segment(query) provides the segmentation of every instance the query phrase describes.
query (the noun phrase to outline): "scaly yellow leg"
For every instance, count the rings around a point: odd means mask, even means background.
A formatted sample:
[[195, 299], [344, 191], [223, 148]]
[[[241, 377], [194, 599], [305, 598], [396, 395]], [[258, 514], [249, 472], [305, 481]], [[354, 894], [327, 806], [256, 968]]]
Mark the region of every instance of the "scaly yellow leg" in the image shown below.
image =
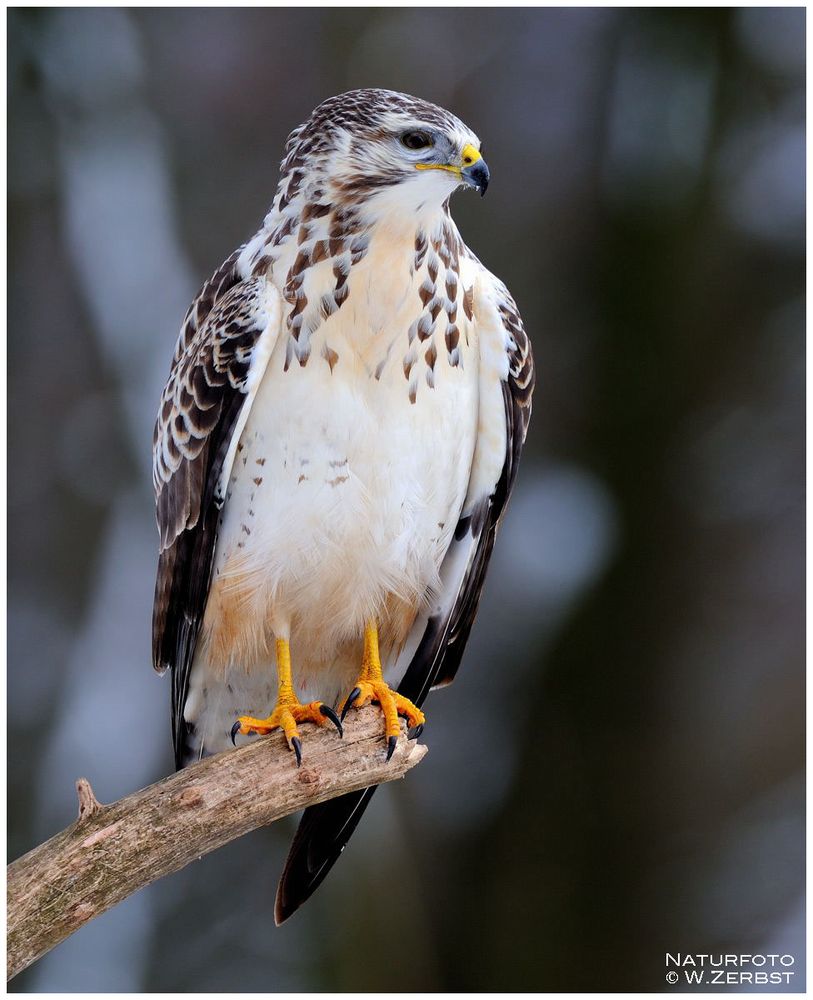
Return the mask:
[[365, 628], [363, 657], [359, 677], [354, 688], [349, 695], [342, 710], [341, 718], [342, 722], [351, 707], [360, 708], [371, 702], [377, 702], [381, 707], [384, 717], [387, 742], [387, 761], [392, 757], [400, 730], [399, 715], [403, 715], [411, 728], [425, 723], [425, 714], [407, 698], [392, 690], [384, 680], [379, 651], [378, 628], [376, 622], [369, 622]]
[[316, 701], [303, 705], [297, 699], [293, 686], [289, 642], [285, 639], [276, 639], [276, 651], [278, 678], [278, 697], [276, 707], [270, 716], [264, 720], [246, 716], [240, 716], [231, 729], [231, 739], [234, 744], [236, 735], [241, 734], [245, 735], [253, 733], [264, 735], [277, 728], [282, 729], [289, 747], [295, 751], [298, 767], [302, 761], [301, 740], [297, 726], [297, 722], [311, 722], [322, 726], [327, 720], [333, 723], [342, 736], [342, 727], [341, 722], [333, 710], [323, 703]]

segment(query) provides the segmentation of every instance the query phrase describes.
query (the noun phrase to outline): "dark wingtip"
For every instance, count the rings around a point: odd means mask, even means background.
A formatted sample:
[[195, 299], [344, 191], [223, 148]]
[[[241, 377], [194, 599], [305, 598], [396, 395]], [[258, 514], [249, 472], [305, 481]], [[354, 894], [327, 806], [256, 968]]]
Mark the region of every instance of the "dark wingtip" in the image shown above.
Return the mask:
[[294, 839], [278, 886], [274, 909], [275, 924], [279, 925], [289, 918], [305, 903], [321, 884], [347, 844], [375, 790], [374, 786], [357, 792], [350, 793], [306, 809]]
[[274, 917], [275, 925], [279, 926], [285, 922], [295, 911], [296, 908], [288, 909], [284, 906], [281, 898], [280, 887], [278, 887], [275, 903], [274, 912]]

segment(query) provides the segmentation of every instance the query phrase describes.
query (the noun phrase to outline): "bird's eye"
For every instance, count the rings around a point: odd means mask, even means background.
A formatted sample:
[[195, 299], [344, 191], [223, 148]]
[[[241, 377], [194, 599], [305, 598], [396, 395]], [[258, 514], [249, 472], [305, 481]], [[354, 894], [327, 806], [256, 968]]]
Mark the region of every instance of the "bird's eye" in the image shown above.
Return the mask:
[[407, 149], [414, 150], [421, 150], [432, 146], [432, 139], [427, 133], [420, 131], [412, 131], [404, 133], [401, 137], [401, 142]]

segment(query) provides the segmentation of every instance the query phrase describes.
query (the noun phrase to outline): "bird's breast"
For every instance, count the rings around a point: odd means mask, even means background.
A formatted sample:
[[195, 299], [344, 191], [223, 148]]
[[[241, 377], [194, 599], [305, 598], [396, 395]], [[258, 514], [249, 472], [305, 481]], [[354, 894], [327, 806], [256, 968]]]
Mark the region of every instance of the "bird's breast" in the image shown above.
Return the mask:
[[431, 597], [466, 494], [477, 425], [477, 366], [474, 354], [455, 370], [442, 360], [431, 387], [426, 381], [410, 393], [410, 378], [398, 353], [409, 351], [407, 330], [393, 331], [398, 311], [377, 338], [359, 339], [350, 327], [350, 310], [341, 324], [325, 324], [322, 352], [303, 366], [287, 364], [283, 345], [273, 354], [240, 440], [219, 533], [212, 588], [212, 623], [241, 621], [219, 648], [220, 657], [267, 655], [271, 633], [312, 623], [322, 650], [362, 633], [365, 621], [383, 614], [399, 617], [406, 631], [422, 602]]

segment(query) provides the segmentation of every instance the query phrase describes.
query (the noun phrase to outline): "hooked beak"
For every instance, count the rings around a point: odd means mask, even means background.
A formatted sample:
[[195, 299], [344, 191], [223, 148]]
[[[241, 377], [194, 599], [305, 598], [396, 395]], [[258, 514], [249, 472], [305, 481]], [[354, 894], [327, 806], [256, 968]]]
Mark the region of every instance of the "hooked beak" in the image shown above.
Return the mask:
[[479, 151], [472, 144], [467, 144], [462, 151], [462, 161], [461, 176], [465, 183], [480, 193], [481, 197], [485, 195], [490, 178], [489, 170]]
[[475, 189], [484, 197], [490, 178], [490, 173], [487, 166], [480, 153], [472, 144], [467, 144], [462, 151], [460, 164], [430, 164], [420, 163], [414, 164], [417, 170], [439, 170], [446, 171], [456, 176], [467, 186]]
[[490, 172], [484, 160], [481, 158], [476, 162], [470, 166], [464, 167], [461, 171], [461, 176], [465, 183], [479, 192], [481, 196], [485, 195], [490, 179]]

